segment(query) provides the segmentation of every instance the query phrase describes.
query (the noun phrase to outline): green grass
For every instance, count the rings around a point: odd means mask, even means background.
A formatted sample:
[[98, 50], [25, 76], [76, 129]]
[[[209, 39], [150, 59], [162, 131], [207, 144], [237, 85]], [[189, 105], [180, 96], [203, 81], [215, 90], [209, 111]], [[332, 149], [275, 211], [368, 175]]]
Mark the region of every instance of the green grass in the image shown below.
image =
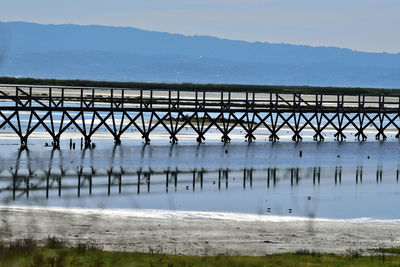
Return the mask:
[[[39, 242], [30, 238], [17, 240], [7, 245], [0, 245], [0, 266], [164, 266], [168, 267], [177, 266], [287, 266], [392, 266], [400, 266], [400, 256], [386, 255], [383, 251], [373, 250], [370, 256], [361, 256], [360, 251], [348, 250], [347, 255], [343, 256], [310, 252], [306, 250], [300, 250], [295, 253], [290, 253], [259, 257], [235, 256], [215, 256], [211, 257], [191, 256], [182, 256], [153, 253], [146, 254], [142, 253], [115, 252], [103, 251], [102, 248], [94, 243], [87, 242], [78, 244], [74, 247], [69, 246], [68, 244], [60, 239], [50, 237], [39, 247]], [[396, 251], [399, 252], [399, 248], [392, 248]], [[390, 248], [387, 252], [393, 252]]]
[[30, 251], [20, 252], [13, 251], [9, 249], [3, 249], [0, 260], [1, 260], [0, 266], [216, 266], [220, 267], [225, 266], [383, 266], [400, 266], [400, 256], [362, 256], [354, 257], [350, 256], [322, 255], [318, 254], [310, 255], [282, 254], [260, 257], [230, 256], [217, 256], [211, 257], [189, 256], [181, 256], [162, 254], [149, 254], [118, 252], [110, 252], [98, 250], [88, 250], [82, 251], [76, 248], [61, 248], [57, 249], [41, 248], [36, 248]]
[[167, 89], [187, 91], [201, 91], [250, 92], [281, 93], [312, 93], [335, 94], [356, 95], [358, 94], [375, 95], [400, 96], [400, 90], [396, 89], [367, 88], [349, 87], [328, 87], [306, 86], [265, 85], [222, 84], [201, 84], [183, 83], [179, 84], [167, 83], [152, 83], [101, 81], [75, 80], [40, 79], [29, 78], [0, 77], [0, 84], [40, 85], [64, 86], [81, 87], [90, 87], [123, 88], [158, 89], [169, 90]]

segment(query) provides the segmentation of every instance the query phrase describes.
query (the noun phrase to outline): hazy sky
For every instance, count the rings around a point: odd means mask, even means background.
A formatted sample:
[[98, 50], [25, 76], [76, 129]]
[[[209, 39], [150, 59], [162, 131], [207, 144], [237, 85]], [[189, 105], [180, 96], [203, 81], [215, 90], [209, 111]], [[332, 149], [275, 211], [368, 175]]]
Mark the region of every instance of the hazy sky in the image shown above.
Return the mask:
[[365, 51], [375, 51], [400, 52], [400, 0], [168, 0], [1, 0], [0, 11], [0, 21], [25, 21], [49, 24], [90, 24], [137, 27], [144, 29], [191, 35], [208, 35], [232, 39], [271, 42], [345, 47]]

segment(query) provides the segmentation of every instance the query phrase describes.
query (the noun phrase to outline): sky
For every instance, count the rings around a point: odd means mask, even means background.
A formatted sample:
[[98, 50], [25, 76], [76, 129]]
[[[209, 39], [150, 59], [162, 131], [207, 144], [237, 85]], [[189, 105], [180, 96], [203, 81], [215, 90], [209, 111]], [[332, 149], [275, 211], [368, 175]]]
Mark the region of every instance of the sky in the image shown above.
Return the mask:
[[400, 0], [111, 0], [1, 0], [0, 21], [20, 21], [35, 22], [45, 24], [68, 24], [122, 26], [189, 35], [206, 35], [238, 40], [299, 44], [318, 46], [332, 46], [349, 48], [362, 51], [400, 53]]

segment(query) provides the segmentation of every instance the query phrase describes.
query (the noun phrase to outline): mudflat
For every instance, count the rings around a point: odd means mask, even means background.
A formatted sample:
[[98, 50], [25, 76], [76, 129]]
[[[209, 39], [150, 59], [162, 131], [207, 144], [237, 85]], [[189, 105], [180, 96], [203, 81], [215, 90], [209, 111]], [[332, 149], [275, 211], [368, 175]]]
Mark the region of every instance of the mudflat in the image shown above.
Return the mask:
[[117, 210], [50, 208], [7, 206], [1, 206], [0, 211], [0, 238], [5, 242], [16, 239], [30, 237], [41, 240], [51, 236], [62, 238], [72, 244], [89, 240], [102, 245], [105, 250], [116, 251], [165, 253], [183, 255], [243, 255], [258, 256], [277, 253], [294, 252], [305, 249], [323, 253], [345, 254], [350, 250], [361, 250], [364, 254], [368, 254], [368, 249], [400, 246], [400, 221], [394, 220], [377, 220], [365, 219], [343, 220], [334, 220], [294, 217], [285, 217], [228, 213], [143, 210]]

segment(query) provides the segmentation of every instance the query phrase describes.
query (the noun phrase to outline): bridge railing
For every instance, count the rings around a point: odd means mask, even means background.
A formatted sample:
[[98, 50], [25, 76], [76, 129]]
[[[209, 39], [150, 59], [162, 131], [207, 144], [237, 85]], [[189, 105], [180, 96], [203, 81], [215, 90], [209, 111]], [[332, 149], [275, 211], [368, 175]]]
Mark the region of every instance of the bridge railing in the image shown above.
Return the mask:
[[220, 110], [245, 111], [251, 110], [266, 111], [271, 110], [276, 111], [280, 110], [284, 111], [301, 110], [306, 111], [356, 109], [391, 110], [395, 111], [400, 109], [400, 96], [343, 95], [343, 94], [334, 95], [295, 93], [232, 92], [177, 91], [165, 90], [119, 89], [92, 88], [47, 87], [39, 86], [20, 86], [0, 85], [0, 109], [13, 107], [23, 109], [31, 108], [50, 109], [58, 110], [67, 107], [73, 107], [79, 109], [135, 110], [164, 110], [168, 111], [181, 110]]

